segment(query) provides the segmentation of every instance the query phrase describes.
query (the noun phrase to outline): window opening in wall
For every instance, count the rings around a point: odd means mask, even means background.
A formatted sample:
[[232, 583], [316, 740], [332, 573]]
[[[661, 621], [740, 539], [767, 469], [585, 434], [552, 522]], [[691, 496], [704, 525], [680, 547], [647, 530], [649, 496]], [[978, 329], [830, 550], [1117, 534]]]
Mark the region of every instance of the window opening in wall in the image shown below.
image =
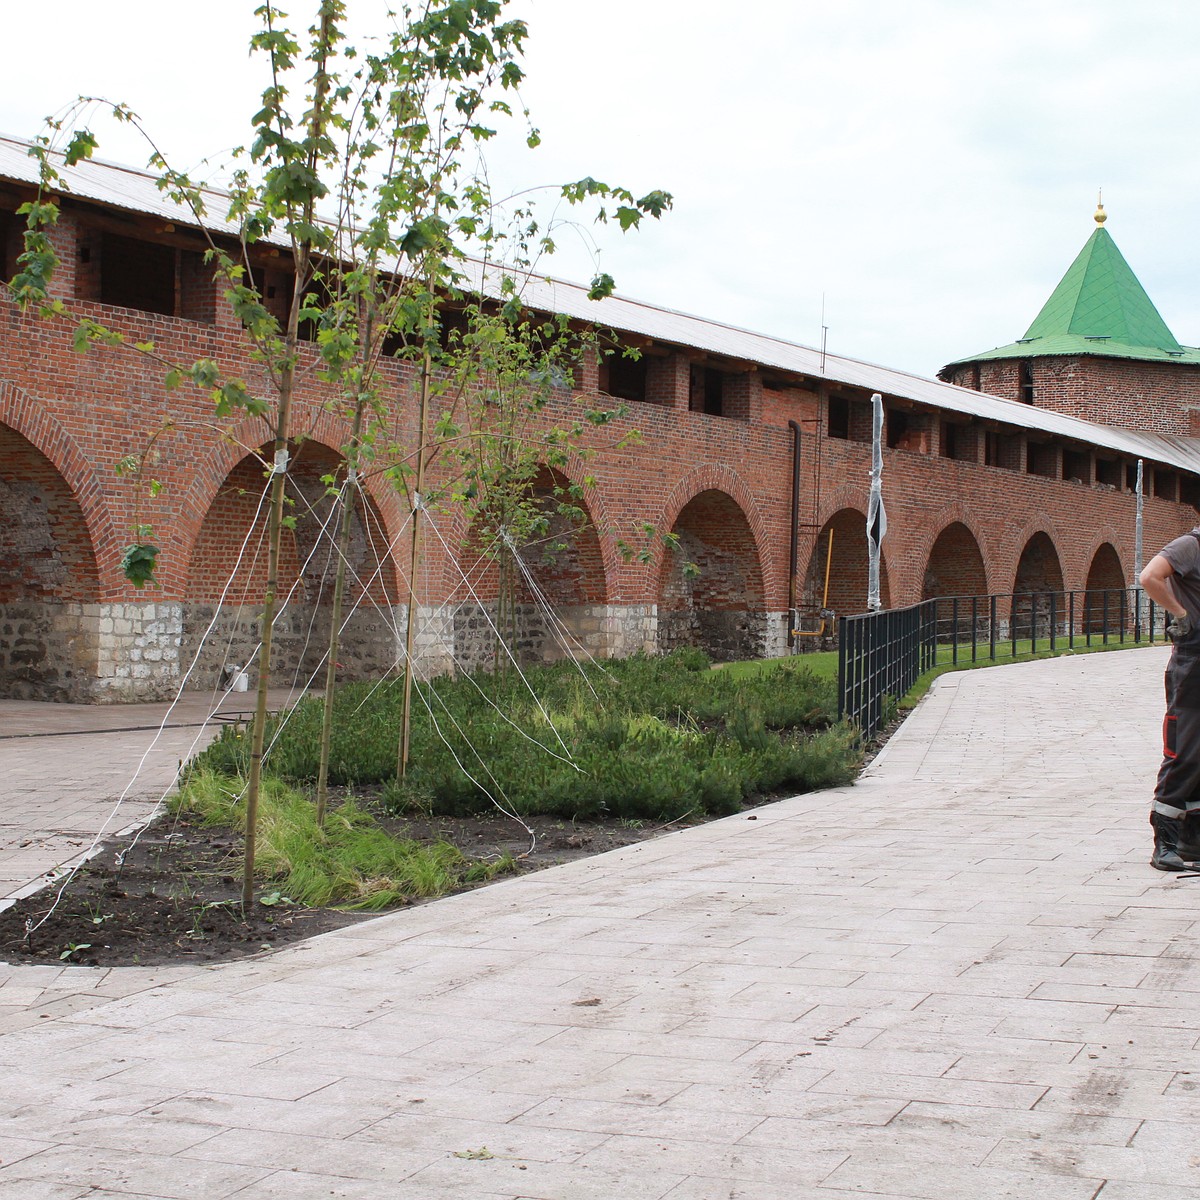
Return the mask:
[[691, 379], [689, 409], [715, 416], [723, 416], [724, 374], [716, 369], [693, 364], [691, 371]]
[[[1125, 469], [1126, 485], [1126, 489], [1130, 491], [1135, 491], [1137, 486], [1137, 466], [1136, 462], [1128, 462]], [[1143, 485], [1145, 487], [1145, 478]]]
[[0, 270], [3, 280], [8, 281], [16, 272], [16, 258], [20, 251], [16, 243], [18, 223], [14, 212], [0, 208]]
[[647, 384], [649, 363], [645, 355], [635, 359], [626, 357], [618, 351], [601, 361], [599, 372], [599, 391], [614, 397], [630, 401], [645, 401], [647, 397]]
[[[317, 273], [308, 283], [305, 289], [304, 306], [309, 307], [312, 302], [308, 297], [313, 297], [317, 308], [327, 310], [334, 300], [326, 279], [320, 272], [320, 266]], [[311, 318], [302, 318], [298, 323], [297, 336], [302, 340], [317, 341], [320, 328], [318, 320]]]
[[1064, 481], [1072, 481], [1087, 484], [1091, 483], [1091, 469], [1090, 454], [1085, 451], [1078, 451], [1064, 448], [1062, 459], [1062, 477]]
[[1021, 360], [1019, 367], [1020, 399], [1025, 403], [1033, 405], [1035, 401], [1035, 389], [1032, 363], [1027, 360]]
[[291, 297], [291, 277], [280, 270], [262, 265], [254, 265], [250, 272], [250, 283], [258, 291], [264, 306], [280, 325], [281, 329], [286, 327]]
[[1121, 490], [1123, 474], [1121, 460], [1097, 459], [1095, 464], [1096, 484], [1115, 490]]
[[971, 379], [971, 387], [977, 391], [981, 391], [981, 368], [979, 363], [972, 364]]
[[106, 232], [102, 234], [100, 272], [100, 303], [167, 315], [176, 314], [176, 251], [171, 247]]
[[1153, 495], [1157, 498], [1169, 501], [1175, 501], [1178, 493], [1177, 482], [1177, 477], [1174, 472], [1155, 467], [1153, 471]]
[[909, 415], [901, 410], [888, 408], [885, 413], [886, 418], [885, 422], [886, 430], [885, 436], [886, 444], [889, 448], [896, 448], [905, 440], [908, 433], [910, 424]]
[[1026, 470], [1027, 474], [1053, 478], [1057, 475], [1058, 459], [1055, 445], [1051, 443], [1038, 443], [1030, 442], [1028, 445]]
[[830, 396], [827, 403], [827, 437], [848, 440], [850, 432], [850, 401], [844, 397]]
[[1200, 478], [1190, 475], [1182, 475], [1180, 479], [1179, 499], [1180, 503], [1189, 505], [1200, 510]]
[[940, 452], [943, 457], [968, 462], [977, 462], [978, 431], [974, 425], [955, 422], [942, 422]]

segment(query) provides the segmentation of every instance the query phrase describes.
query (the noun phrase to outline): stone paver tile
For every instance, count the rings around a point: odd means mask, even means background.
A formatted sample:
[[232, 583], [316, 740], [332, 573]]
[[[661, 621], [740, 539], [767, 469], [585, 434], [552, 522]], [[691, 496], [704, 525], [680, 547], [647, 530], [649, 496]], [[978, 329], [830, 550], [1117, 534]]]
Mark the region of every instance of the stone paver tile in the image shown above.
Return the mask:
[[172, 1120], [209, 1126], [210, 1133], [222, 1129], [242, 1129], [330, 1137], [347, 1137], [377, 1122], [383, 1114], [377, 1106], [366, 1103], [335, 1102], [321, 1093], [299, 1100], [206, 1093], [195, 1089], [156, 1106], [151, 1113]]
[[762, 1121], [761, 1115], [731, 1111], [697, 1110], [672, 1102], [659, 1106], [609, 1103], [571, 1098], [555, 1098], [542, 1102], [515, 1119], [514, 1124], [556, 1129], [593, 1130], [611, 1134], [620, 1133], [676, 1141], [727, 1144], [738, 1140]]
[[1129, 1182], [1114, 1180], [1105, 1183], [1102, 1189], [1097, 1195], [1096, 1200], [1190, 1200], [1200, 1197], [1200, 1184], [1192, 1184], [1184, 1180], [1162, 1185], [1149, 1182]]
[[175, 1058], [168, 1051], [135, 1065], [117, 1069], [106, 1077], [137, 1087], [200, 1091], [251, 1098], [294, 1100], [321, 1089], [338, 1078], [336, 1074], [245, 1066], [237, 1056], [231, 1055], [226, 1065], [215, 1061], [190, 1062], [185, 1058]]
[[[486, 1092], [491, 1091], [531, 1094], [543, 1099], [549, 1090], [556, 1096], [594, 1100], [659, 1105], [692, 1085], [684, 1080], [655, 1079], [645, 1075], [638, 1077], [632, 1071], [625, 1077], [613, 1078], [608, 1072], [614, 1061], [611, 1056], [601, 1056], [591, 1064], [572, 1062], [571, 1057], [564, 1057], [559, 1064], [549, 1065], [537, 1060], [508, 1063], [484, 1069], [470, 1079], [466, 1087]], [[547, 1080], [552, 1080], [552, 1087], [547, 1087]]]
[[413, 1175], [397, 1194], [405, 1200], [462, 1200], [485, 1192], [514, 1199], [531, 1197], [537, 1200], [653, 1200], [660, 1200], [683, 1179], [680, 1174], [630, 1172], [619, 1164], [608, 1168], [583, 1164], [567, 1166], [533, 1160], [498, 1157], [488, 1160], [445, 1159]]
[[808, 1048], [819, 1040], [828, 1041], [836, 1039], [839, 1045], [861, 1046], [879, 1036], [879, 1029], [866, 1026], [830, 1021], [810, 1020], [818, 1010], [814, 1007], [798, 1020], [758, 1020], [738, 1012], [716, 1013], [689, 1018], [672, 1029], [673, 1033], [689, 1036], [734, 1038], [754, 1042], [772, 1042], [789, 1043]]
[[873, 1074], [930, 1076], [937, 1077], [950, 1074], [958, 1056], [945, 1047], [934, 1046], [924, 1050], [904, 1051], [834, 1045], [831, 1038], [829, 1044], [817, 1042], [803, 1044], [767, 1042], [761, 1043], [740, 1058], [738, 1063], [794, 1062], [798, 1055], [803, 1068], [824, 1073], [858, 1071], [868, 1077]]
[[1168, 1185], [1196, 1171], [1194, 1152], [1181, 1160], [1177, 1149], [1145, 1144], [1128, 1147], [1098, 1146], [1075, 1140], [1042, 1139], [1035, 1143], [1005, 1139], [999, 1144], [984, 1164], [986, 1168], [1007, 1171], [1052, 1173], [1063, 1176], [1078, 1176], [1090, 1179]]
[[442, 1150], [410, 1149], [398, 1144], [389, 1146], [386, 1153], [378, 1153], [378, 1144], [364, 1145], [356, 1139], [310, 1133], [273, 1132], [266, 1138], [260, 1129], [236, 1128], [218, 1131], [206, 1141], [181, 1152], [177, 1157], [181, 1160], [193, 1160], [276, 1170], [305, 1172], [372, 1182], [375, 1186], [396, 1184], [444, 1155]]
[[734, 1178], [723, 1179], [707, 1177], [693, 1176], [668, 1193], [664, 1200], [907, 1200], [898, 1194], [850, 1192], [818, 1185], [799, 1194], [794, 1185], [786, 1181], [769, 1183], [759, 1180], [747, 1182]]
[[1125, 1146], [1144, 1125], [1140, 1119], [1048, 1111], [1039, 1106], [1032, 1110], [914, 1101], [907, 1104], [890, 1124], [898, 1135], [909, 1129], [935, 1130], [953, 1128], [999, 1138], [1044, 1138], [1072, 1139], [1099, 1145]]
[[688, 1037], [677, 1034], [657, 1035], [620, 1030], [598, 1029], [587, 1030], [569, 1029], [555, 1036], [548, 1044], [549, 1050], [560, 1053], [577, 1049], [596, 1051], [608, 1051], [687, 1060], [733, 1062], [756, 1044], [748, 1039], [712, 1037]]
[[982, 1082], [941, 1077], [905, 1075], [891, 1075], [879, 1072], [866, 1077], [857, 1072], [832, 1072], [812, 1087], [813, 1092], [890, 1098], [940, 1101], [952, 1103], [1023, 1109], [1032, 1107], [1045, 1093], [1046, 1087], [1038, 1085]]
[[50, 1136], [48, 1131], [43, 1131], [39, 1138], [19, 1136], [25, 1131], [18, 1125], [11, 1124], [6, 1120], [3, 1134], [0, 1134], [0, 1166], [7, 1166], [29, 1156], [40, 1153], [53, 1147], [57, 1139]]
[[522, 1160], [535, 1160], [547, 1162], [572, 1162], [605, 1141], [609, 1135], [601, 1131], [530, 1125], [513, 1122], [504, 1123], [460, 1118], [424, 1118], [419, 1112], [406, 1111], [385, 1115], [355, 1136], [354, 1143], [369, 1154], [371, 1146], [398, 1147], [409, 1153], [424, 1152], [449, 1155], [486, 1145], [492, 1153]]
[[[106, 1192], [97, 1190], [89, 1186], [55, 1183], [42, 1180], [18, 1179], [6, 1179], [0, 1167], [0, 1200], [79, 1200], [83, 1197], [105, 1196]], [[106, 1193], [111, 1196], [116, 1193]]]
[[823, 1185], [869, 1196], [878, 1193], [897, 1195], [914, 1200], [961, 1200], [965, 1197], [1003, 1197], [1007, 1200], [1046, 1200], [1049, 1194], [1056, 1200], [1093, 1200], [1098, 1190], [1099, 1180], [1053, 1176], [1053, 1192], [1048, 1192], [1046, 1174], [999, 1170], [930, 1161], [902, 1155], [879, 1159], [853, 1152], [846, 1162], [827, 1177]]
[[255, 1167], [189, 1160], [187, 1170], [181, 1170], [181, 1159], [145, 1151], [137, 1154], [90, 1147], [60, 1146], [23, 1159], [0, 1171], [0, 1180], [109, 1188], [124, 1195], [143, 1195], [161, 1200], [223, 1200], [269, 1173]]
[[133, 1121], [126, 1114], [108, 1113], [97, 1115], [85, 1111], [69, 1109], [50, 1109], [30, 1106], [5, 1117], [5, 1129], [16, 1135], [44, 1139], [56, 1145], [75, 1145], [92, 1146], [115, 1151], [141, 1151], [170, 1155], [212, 1137], [213, 1127], [195, 1121], [177, 1120], [163, 1110], [139, 1113]]
[[[1011, 1059], [995, 1054], [964, 1055], [946, 1074], [946, 1078], [1072, 1088], [1085, 1087], [1098, 1077], [1111, 1078], [1110, 1071], [1099, 1065], [1098, 1060], [1077, 1059], [1069, 1063], [1040, 1062], [1029, 1059]], [[1144, 1092], [1151, 1095], [1161, 1095], [1167, 1088], [1173, 1076], [1173, 1071], [1144, 1069], [1138, 1065], [1122, 1069], [1123, 1085], [1126, 1091]]]
[[642, 1177], [653, 1178], [703, 1176], [738, 1179], [751, 1197], [755, 1186], [779, 1187], [789, 1184], [793, 1189], [818, 1186], [846, 1157], [845, 1152], [814, 1145], [806, 1138], [799, 1143], [710, 1145], [618, 1134], [581, 1158], [580, 1165], [634, 1178]]
[[[794, 1063], [775, 1066], [768, 1064], [734, 1064], [721, 1058], [689, 1059], [640, 1053], [627, 1055], [597, 1076], [601, 1080], [638, 1084], [654, 1082], [707, 1083], [729, 1084], [744, 1081], [748, 1084], [792, 1070]], [[808, 1087], [813, 1074], [800, 1067], [801, 1077]]]

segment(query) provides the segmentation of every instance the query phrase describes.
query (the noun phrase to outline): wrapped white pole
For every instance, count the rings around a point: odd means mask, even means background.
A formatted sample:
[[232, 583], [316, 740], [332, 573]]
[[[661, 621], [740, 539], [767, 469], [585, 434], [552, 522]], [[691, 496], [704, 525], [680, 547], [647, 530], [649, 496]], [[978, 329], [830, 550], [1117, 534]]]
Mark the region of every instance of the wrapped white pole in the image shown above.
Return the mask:
[[1139, 459], [1137, 463], [1136, 486], [1135, 544], [1134, 553], [1134, 579], [1136, 587], [1143, 565], [1143, 530], [1144, 508], [1143, 473], [1144, 465], [1143, 460]]
[[882, 607], [880, 592], [880, 547], [887, 530], [886, 514], [882, 497], [882, 453], [883, 407], [881, 395], [875, 392], [872, 397], [872, 464], [870, 474], [870, 489], [866, 527], [869, 557], [868, 592], [868, 611], [879, 611]]

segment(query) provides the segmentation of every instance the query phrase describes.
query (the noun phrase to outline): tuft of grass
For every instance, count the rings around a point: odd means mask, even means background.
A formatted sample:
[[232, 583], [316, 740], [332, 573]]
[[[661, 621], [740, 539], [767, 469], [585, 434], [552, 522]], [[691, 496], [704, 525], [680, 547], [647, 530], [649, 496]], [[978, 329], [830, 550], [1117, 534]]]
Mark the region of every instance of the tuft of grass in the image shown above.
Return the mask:
[[[515, 860], [472, 861], [447, 841], [430, 845], [392, 837], [352, 800], [327, 814], [325, 828], [317, 826], [314, 803], [280, 780], [266, 777], [260, 796], [256, 872], [275, 883], [279, 891], [302, 905], [374, 910], [445, 894], [467, 884], [516, 869]], [[208, 826], [226, 825], [244, 832], [243, 779], [196, 768], [172, 801], [173, 808]]]

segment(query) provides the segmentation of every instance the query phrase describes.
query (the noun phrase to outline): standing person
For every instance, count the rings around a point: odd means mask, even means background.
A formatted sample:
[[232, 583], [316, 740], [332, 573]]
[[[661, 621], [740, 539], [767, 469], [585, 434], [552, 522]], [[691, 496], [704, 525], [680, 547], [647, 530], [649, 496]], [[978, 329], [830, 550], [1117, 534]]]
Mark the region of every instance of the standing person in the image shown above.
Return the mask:
[[1185, 871], [1200, 854], [1200, 848], [1184, 841], [1184, 820], [1190, 812], [1200, 815], [1200, 525], [1187, 534], [1173, 540], [1149, 561], [1138, 579], [1149, 598], [1170, 613], [1166, 634], [1174, 645], [1166, 672], [1166, 710], [1163, 729], [1163, 761], [1158, 774], [1150, 820], [1155, 834], [1151, 866], [1164, 871]]

